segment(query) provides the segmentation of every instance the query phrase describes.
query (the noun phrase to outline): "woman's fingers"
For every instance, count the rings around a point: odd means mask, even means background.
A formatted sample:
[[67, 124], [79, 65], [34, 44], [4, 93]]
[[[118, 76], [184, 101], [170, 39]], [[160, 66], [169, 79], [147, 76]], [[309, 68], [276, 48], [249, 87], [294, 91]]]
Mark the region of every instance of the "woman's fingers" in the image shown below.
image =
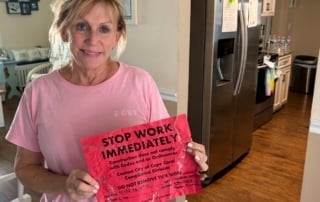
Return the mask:
[[[88, 190], [91, 191], [93, 186], [94, 190], [92, 191], [97, 192], [99, 188], [99, 186], [98, 182], [87, 173], [83, 171], [79, 171], [81, 172], [78, 172], [78, 179], [84, 182], [84, 184], [82, 186], [87, 189], [87, 188], [91, 188]], [[89, 186], [84, 186], [84, 185], [88, 185]]]
[[98, 191], [99, 187], [97, 182], [87, 173], [83, 171], [79, 170], [75, 170], [71, 171], [67, 179], [66, 184], [66, 192], [69, 197], [74, 200], [78, 200], [88, 198], [94, 196]]
[[206, 162], [208, 158], [206, 154], [204, 145], [195, 142], [191, 142], [187, 144], [189, 145], [188, 146], [187, 151], [194, 156], [195, 160], [199, 166], [199, 171], [200, 179], [203, 180], [207, 177], [208, 165]]

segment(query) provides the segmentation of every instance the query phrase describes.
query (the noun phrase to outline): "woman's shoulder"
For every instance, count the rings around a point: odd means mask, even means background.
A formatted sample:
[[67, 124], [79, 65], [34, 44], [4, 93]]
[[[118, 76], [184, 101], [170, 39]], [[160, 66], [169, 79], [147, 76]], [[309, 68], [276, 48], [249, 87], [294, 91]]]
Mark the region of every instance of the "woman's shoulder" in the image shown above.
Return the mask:
[[128, 75], [133, 76], [137, 76], [142, 77], [151, 78], [151, 77], [150, 73], [146, 71], [146, 70], [141, 67], [136, 66], [124, 63], [121, 63], [120, 61], [120, 68], [122, 72]]
[[59, 70], [54, 70], [50, 72], [42, 75], [36, 76], [38, 77], [28, 83], [27, 87], [35, 89], [42, 88], [45, 86], [51, 85], [52, 84], [56, 85], [56, 83], [62, 83], [58, 80], [61, 79], [59, 74]]
[[58, 78], [59, 76], [59, 70], [57, 69], [55, 70], [54, 70], [48, 73], [39, 75], [40, 76], [36, 76], [38, 77], [34, 79], [31, 83], [36, 82], [43, 82], [49, 79], [51, 79]]

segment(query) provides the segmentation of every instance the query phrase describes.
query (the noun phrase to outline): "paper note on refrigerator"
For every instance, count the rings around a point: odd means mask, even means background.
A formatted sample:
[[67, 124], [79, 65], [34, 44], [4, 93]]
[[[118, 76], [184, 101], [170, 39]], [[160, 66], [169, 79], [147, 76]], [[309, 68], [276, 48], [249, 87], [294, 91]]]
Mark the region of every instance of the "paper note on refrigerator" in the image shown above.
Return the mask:
[[252, 27], [257, 26], [258, 22], [258, 0], [249, 0], [248, 17], [248, 27]]
[[263, 16], [274, 16], [275, 12], [275, 0], [263, 0], [262, 15]]
[[223, 9], [222, 28], [222, 32], [233, 32], [237, 31], [237, 21], [238, 13], [237, 15], [238, 9], [238, 0], [230, 1], [228, 0], [224, 0], [223, 5]]

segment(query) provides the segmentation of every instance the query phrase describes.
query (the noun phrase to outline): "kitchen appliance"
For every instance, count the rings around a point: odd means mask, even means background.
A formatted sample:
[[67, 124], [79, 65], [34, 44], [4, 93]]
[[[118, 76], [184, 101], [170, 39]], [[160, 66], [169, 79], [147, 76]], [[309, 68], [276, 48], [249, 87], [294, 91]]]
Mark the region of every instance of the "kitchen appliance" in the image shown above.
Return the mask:
[[[273, 108], [275, 97], [274, 92], [269, 95], [266, 92], [266, 81], [265, 83], [268, 67], [264, 62], [264, 57], [269, 54], [270, 58], [270, 62], [277, 62], [278, 58], [278, 54], [274, 53], [270, 53], [270, 48], [271, 50], [270, 43], [271, 35], [270, 35], [272, 24], [272, 19], [270, 16], [261, 17], [259, 40], [258, 62], [257, 69], [257, 85], [255, 103], [254, 121], [253, 128], [256, 129], [260, 127], [272, 119], [273, 112]], [[277, 85], [276, 82], [275, 80], [275, 85]]]
[[[193, 140], [201, 143], [205, 145], [208, 156], [208, 160], [209, 168], [208, 172], [209, 178], [205, 183], [210, 183], [218, 176], [244, 157], [250, 151], [253, 126], [253, 122], [255, 102], [257, 66], [259, 43], [259, 25], [248, 28], [246, 9], [249, 1], [239, 1], [236, 12], [238, 21], [236, 31], [222, 32], [222, 21], [225, 10], [223, 8], [224, 3], [237, 2], [226, 0], [198, 0], [196, 1], [191, 1], [191, 25], [190, 48], [189, 77], [188, 118]], [[259, 7], [261, 10], [261, 2]]]
[[[253, 126], [255, 130], [272, 119], [273, 112], [273, 108], [275, 96], [274, 92], [272, 92], [269, 96], [266, 92], [266, 87], [265, 83], [267, 72], [265, 71], [267, 71], [269, 67], [261, 61], [258, 61], [257, 70], [257, 87], [255, 101], [255, 107], [254, 122]], [[269, 53], [271, 63], [272, 62], [277, 63], [278, 58], [278, 54], [273, 54]], [[277, 85], [277, 79], [274, 84]], [[266, 55], [266, 53], [262, 53], [260, 54]]]

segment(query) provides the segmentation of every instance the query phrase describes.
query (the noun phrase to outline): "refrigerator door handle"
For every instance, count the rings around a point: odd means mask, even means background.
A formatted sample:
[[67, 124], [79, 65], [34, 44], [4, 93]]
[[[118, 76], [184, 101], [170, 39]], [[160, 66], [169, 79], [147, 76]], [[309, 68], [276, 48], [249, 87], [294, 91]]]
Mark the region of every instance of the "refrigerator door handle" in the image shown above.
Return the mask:
[[247, 15], [246, 15], [244, 10], [242, 11], [243, 15], [243, 19], [244, 35], [244, 56], [242, 61], [243, 63], [242, 67], [240, 71], [241, 73], [240, 82], [237, 94], [241, 94], [240, 93], [242, 86], [243, 81], [246, 68], [247, 59], [248, 47], [248, 30]]
[[224, 81], [225, 80], [221, 69], [221, 60], [219, 57], [217, 60], [217, 65], [218, 77], [220, 81]]
[[247, 23], [246, 17], [244, 9], [240, 9], [240, 27], [241, 45], [241, 55], [240, 66], [238, 75], [236, 85], [234, 92], [234, 94], [235, 96], [239, 94], [242, 86], [246, 64], [247, 53], [248, 43]]

